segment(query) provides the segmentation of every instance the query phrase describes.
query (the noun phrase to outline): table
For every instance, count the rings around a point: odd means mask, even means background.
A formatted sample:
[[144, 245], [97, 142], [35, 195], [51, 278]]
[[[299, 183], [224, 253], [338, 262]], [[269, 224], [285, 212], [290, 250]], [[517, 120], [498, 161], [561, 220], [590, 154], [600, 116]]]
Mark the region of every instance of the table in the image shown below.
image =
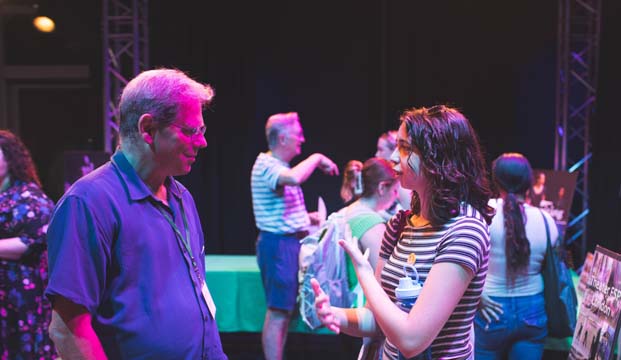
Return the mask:
[[[217, 326], [221, 332], [261, 332], [267, 307], [259, 269], [254, 255], [207, 255], [205, 259], [206, 269], [206, 281], [217, 308], [216, 315]], [[313, 331], [297, 315], [292, 321], [289, 328], [290, 332], [325, 334], [335, 334], [324, 327]]]
[[[261, 332], [266, 310], [265, 299], [259, 269], [254, 255], [209, 255], [205, 257], [206, 269], [206, 280], [210, 291], [217, 307], [216, 318], [220, 332]], [[298, 316], [291, 321], [289, 332], [325, 334], [335, 334], [324, 327], [313, 331]], [[546, 339], [546, 349], [557, 351], [570, 351], [572, 337], [562, 339], [550, 338]], [[573, 279], [577, 287], [578, 276], [572, 272]]]

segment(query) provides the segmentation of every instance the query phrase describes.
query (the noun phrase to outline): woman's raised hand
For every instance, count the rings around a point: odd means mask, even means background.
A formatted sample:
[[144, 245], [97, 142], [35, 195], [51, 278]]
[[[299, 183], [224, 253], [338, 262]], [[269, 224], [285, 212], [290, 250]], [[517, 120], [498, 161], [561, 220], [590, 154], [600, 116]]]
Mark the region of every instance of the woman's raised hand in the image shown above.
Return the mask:
[[339, 240], [339, 245], [344, 248], [344, 249], [351, 259], [352, 263], [355, 268], [359, 279], [361, 271], [370, 271], [373, 275], [374, 270], [368, 260], [369, 254], [369, 249], [367, 248], [364, 255], [360, 249], [358, 238], [352, 236], [351, 227], [347, 224], [345, 230], [344, 239]]

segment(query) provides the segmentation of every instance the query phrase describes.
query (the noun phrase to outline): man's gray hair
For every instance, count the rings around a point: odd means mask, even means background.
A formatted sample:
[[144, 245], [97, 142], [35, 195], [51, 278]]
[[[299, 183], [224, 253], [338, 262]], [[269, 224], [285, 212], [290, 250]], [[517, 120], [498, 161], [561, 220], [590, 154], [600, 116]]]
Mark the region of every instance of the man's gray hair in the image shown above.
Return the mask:
[[283, 113], [275, 114], [269, 117], [265, 127], [267, 141], [270, 149], [274, 148], [278, 143], [279, 135], [283, 133], [291, 126], [297, 122], [299, 122], [299, 118], [297, 112], [291, 112], [287, 113]]
[[120, 98], [120, 136], [133, 142], [139, 136], [138, 121], [143, 114], [150, 114], [159, 126], [166, 126], [172, 123], [177, 117], [183, 105], [198, 101], [203, 106], [210, 104], [215, 94], [210, 85], [200, 83], [192, 79], [180, 70], [163, 68], [143, 72], [130, 81], [125, 87]]

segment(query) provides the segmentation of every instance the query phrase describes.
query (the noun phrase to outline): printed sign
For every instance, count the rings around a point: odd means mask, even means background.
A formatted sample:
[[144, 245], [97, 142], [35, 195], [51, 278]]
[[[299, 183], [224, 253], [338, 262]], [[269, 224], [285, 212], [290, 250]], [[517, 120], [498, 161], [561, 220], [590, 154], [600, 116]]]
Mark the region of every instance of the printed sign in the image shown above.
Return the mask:
[[588, 359], [605, 360], [612, 359], [615, 340], [618, 335], [619, 316], [621, 307], [621, 255], [597, 245], [593, 259], [593, 263], [590, 271], [586, 278], [586, 286], [580, 307], [576, 326], [568, 359], [584, 360]]

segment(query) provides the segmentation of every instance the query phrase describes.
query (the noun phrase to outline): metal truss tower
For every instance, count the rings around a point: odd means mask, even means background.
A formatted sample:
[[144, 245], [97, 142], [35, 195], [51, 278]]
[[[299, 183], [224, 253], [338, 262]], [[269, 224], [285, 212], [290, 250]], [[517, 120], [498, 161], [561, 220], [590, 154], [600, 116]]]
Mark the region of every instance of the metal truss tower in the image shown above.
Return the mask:
[[103, 12], [103, 59], [104, 81], [103, 108], [104, 134], [104, 150], [110, 153], [115, 149], [118, 142], [119, 122], [119, 116], [118, 101], [122, 90], [129, 80], [143, 70], [147, 69], [149, 65], [148, 20], [148, 0], [102, 0]]
[[596, 98], [601, 19], [601, 0], [558, 0], [558, 29], [556, 105], [555, 158], [554, 165], [556, 170], [562, 170], [578, 173], [574, 204], [566, 229], [566, 245], [578, 240], [580, 256], [584, 256], [586, 251], [587, 229], [587, 216], [589, 212], [589, 195], [588, 180], [590, 159], [592, 155], [589, 129], [596, 103]]

